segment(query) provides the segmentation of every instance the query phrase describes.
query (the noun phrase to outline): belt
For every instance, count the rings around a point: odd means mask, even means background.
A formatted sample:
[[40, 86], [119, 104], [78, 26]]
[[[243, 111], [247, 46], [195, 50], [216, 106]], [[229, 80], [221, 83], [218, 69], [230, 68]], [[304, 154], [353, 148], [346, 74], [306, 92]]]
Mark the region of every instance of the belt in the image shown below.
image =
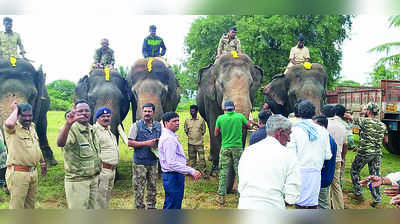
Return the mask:
[[29, 172], [32, 171], [36, 169], [36, 167], [32, 166], [26, 166], [12, 165], [12, 166], [8, 166], [7, 165], [8, 169], [12, 169], [13, 166], [14, 170], [15, 171]]
[[102, 167], [106, 169], [109, 169], [114, 170], [116, 167], [116, 165], [106, 164], [108, 163], [103, 163]]

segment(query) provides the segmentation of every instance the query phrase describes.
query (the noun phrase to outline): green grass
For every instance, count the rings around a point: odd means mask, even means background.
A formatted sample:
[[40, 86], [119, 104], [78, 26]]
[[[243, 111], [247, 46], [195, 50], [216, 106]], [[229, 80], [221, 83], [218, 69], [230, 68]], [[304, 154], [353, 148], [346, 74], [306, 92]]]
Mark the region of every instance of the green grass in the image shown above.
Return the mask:
[[[66, 208], [67, 204], [65, 198], [64, 183], [63, 152], [56, 145], [56, 140], [59, 129], [64, 123], [64, 112], [54, 111], [48, 112], [48, 139], [56, 158], [60, 162], [56, 167], [49, 167], [47, 176], [43, 177], [39, 177], [39, 190], [36, 207], [41, 208]], [[236, 196], [232, 194], [227, 195], [225, 206], [220, 206], [216, 204], [215, 200], [218, 184], [218, 180], [212, 177], [210, 180], [205, 180], [193, 181], [190, 177], [186, 177], [185, 188], [185, 194], [183, 202], [183, 208], [190, 209], [203, 208], [207, 209], [228, 208], [236, 208], [238, 200]], [[120, 142], [121, 161], [119, 165], [119, 171], [121, 179], [117, 182], [112, 193], [111, 208], [120, 208], [133, 209], [132, 173], [131, 168], [132, 152], [127, 146]], [[356, 152], [349, 152], [346, 161], [346, 165], [345, 184], [344, 189], [346, 206], [350, 208], [370, 208], [367, 203], [359, 204], [347, 198], [347, 194], [353, 191], [349, 171]], [[384, 150], [384, 156], [381, 171], [383, 175], [400, 170], [399, 156], [393, 155]], [[180, 118], [180, 128], [178, 131], [179, 138], [187, 154], [187, 138], [183, 131], [184, 120], [190, 116], [188, 110], [183, 112], [179, 112]], [[164, 197], [164, 193], [161, 180], [157, 180], [157, 208], [162, 208]], [[9, 197], [0, 190], [0, 208], [8, 208]], [[206, 158], [208, 158], [209, 150], [209, 135], [207, 131], [205, 137], [205, 146]], [[131, 117], [129, 114], [124, 122], [124, 126], [127, 133], [131, 125]], [[391, 207], [387, 204], [391, 199], [383, 195], [383, 207]], [[361, 173], [362, 178], [368, 176], [368, 170], [366, 166]], [[369, 201], [371, 197], [367, 189], [364, 189], [364, 197]], [[207, 167], [210, 171], [211, 162], [207, 162]], [[257, 118], [257, 114], [255, 111], [252, 118]]]

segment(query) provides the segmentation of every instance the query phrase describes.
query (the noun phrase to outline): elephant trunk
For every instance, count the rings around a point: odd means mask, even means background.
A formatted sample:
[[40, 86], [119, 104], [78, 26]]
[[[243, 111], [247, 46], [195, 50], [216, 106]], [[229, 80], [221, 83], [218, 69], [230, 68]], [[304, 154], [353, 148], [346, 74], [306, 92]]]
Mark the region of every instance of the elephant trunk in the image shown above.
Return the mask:
[[146, 103], [150, 103], [154, 104], [155, 108], [155, 113], [153, 117], [154, 120], [159, 121], [160, 121], [163, 113], [163, 111], [160, 96], [152, 92], [147, 92], [142, 91], [144, 92], [140, 92], [137, 94], [138, 98], [136, 118], [138, 120], [143, 118], [142, 109], [144, 104], [145, 105]]
[[241, 74], [244, 71], [236, 70], [232, 73], [231, 77], [232, 77], [229, 81], [225, 83], [226, 87], [226, 90], [230, 90], [225, 92], [223, 99], [223, 101], [228, 100], [228, 99], [233, 101], [235, 105], [235, 111], [239, 113], [242, 113], [248, 119], [250, 113], [252, 108], [252, 104], [250, 98], [250, 87], [249, 80], [246, 78], [250, 76], [248, 76]]
[[[99, 99], [96, 101], [96, 105], [92, 115], [95, 116], [95, 114], [99, 108], [104, 106], [110, 108], [112, 111], [112, 115], [110, 128], [112, 132], [115, 136], [119, 136], [118, 133], [118, 125], [119, 125], [121, 120], [120, 115], [120, 111], [119, 104], [112, 99], [109, 98], [105, 99]], [[96, 120], [95, 117], [94, 117], [94, 121]]]

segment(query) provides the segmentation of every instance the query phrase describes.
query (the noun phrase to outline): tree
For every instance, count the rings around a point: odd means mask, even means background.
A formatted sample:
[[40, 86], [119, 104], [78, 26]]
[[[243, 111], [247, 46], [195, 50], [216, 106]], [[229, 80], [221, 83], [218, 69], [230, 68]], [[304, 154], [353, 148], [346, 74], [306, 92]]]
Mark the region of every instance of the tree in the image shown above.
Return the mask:
[[[294, 16], [282, 15], [263, 16], [257, 15], [251, 16], [213, 16], [201, 17], [194, 21], [188, 34], [185, 38], [185, 42], [186, 52], [188, 56], [183, 65], [186, 67], [189, 73], [193, 77], [197, 76], [199, 69], [213, 63], [215, 59], [218, 42], [222, 34], [228, 31], [229, 27], [236, 26], [238, 30], [237, 36], [241, 41], [242, 51], [250, 56], [256, 65], [262, 67], [265, 72], [266, 77], [265, 82], [261, 85], [266, 85], [270, 80], [273, 75], [283, 73], [288, 63], [290, 50], [296, 43], [298, 35], [302, 33], [305, 38], [305, 45], [309, 48], [311, 57], [311, 62], [322, 64], [325, 68], [328, 75], [328, 87], [333, 87], [338, 78], [341, 69], [340, 62], [342, 58], [341, 46], [348, 33], [351, 28], [351, 16], [333, 15], [316, 16], [312, 15], [298, 15]], [[263, 102], [263, 97], [258, 90], [256, 96], [255, 105], [258, 106]]]
[[50, 106], [50, 110], [60, 110], [64, 111], [69, 109], [71, 108], [73, 104], [73, 100], [74, 92], [76, 86], [75, 83], [67, 80], [57, 80], [48, 84], [47, 87], [48, 94], [50, 98], [51, 102]]
[[335, 86], [361, 86], [360, 83], [357, 82], [352, 80], [338, 80], [338, 81]]
[[[386, 53], [386, 56], [379, 59], [375, 65], [375, 67], [372, 73], [370, 73], [370, 77], [374, 86], [379, 86], [379, 81], [382, 79], [394, 79], [398, 80], [400, 77], [400, 42], [399, 41], [393, 42], [383, 44], [376, 47], [370, 50], [369, 52]], [[393, 16], [389, 18], [389, 27], [400, 27], [400, 15], [396, 15], [398, 16]]]

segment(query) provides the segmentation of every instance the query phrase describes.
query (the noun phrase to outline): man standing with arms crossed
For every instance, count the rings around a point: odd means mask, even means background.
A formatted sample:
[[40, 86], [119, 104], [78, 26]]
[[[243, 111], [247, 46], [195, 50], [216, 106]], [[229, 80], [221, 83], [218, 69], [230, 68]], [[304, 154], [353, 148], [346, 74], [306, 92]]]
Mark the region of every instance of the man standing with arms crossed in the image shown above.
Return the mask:
[[41, 175], [45, 176], [47, 172], [47, 167], [40, 149], [37, 134], [35, 130], [35, 126], [32, 122], [32, 106], [29, 104], [18, 104], [14, 101], [12, 105], [12, 109], [13, 111], [6, 121], [4, 126], [5, 134], [5, 139], [7, 143], [8, 154], [7, 163], [6, 180], [11, 197], [9, 205], [9, 209], [34, 209], [36, 197], [38, 190], [38, 180], [36, 166], [40, 161], [41, 171]]
[[[206, 174], [206, 163], [204, 153], [203, 136], [206, 131], [206, 127], [205, 122], [202, 118], [197, 116], [198, 114], [198, 109], [199, 109], [197, 105], [190, 105], [190, 113], [192, 117], [185, 120], [184, 126], [184, 130], [188, 138], [188, 147], [189, 163], [191, 167], [197, 167], [200, 172], [201, 172], [205, 179], [208, 179], [208, 176]], [[197, 153], [199, 157], [199, 162], [197, 166]]]
[[101, 170], [101, 162], [99, 156], [99, 145], [92, 126], [90, 125], [89, 120], [91, 116], [91, 111], [88, 104], [85, 100], [76, 101], [70, 113], [67, 114], [65, 124], [60, 131], [57, 140], [57, 144], [64, 152], [65, 184], [66, 197], [69, 209], [93, 209], [97, 208], [96, 196], [98, 189], [98, 176]]
[[115, 174], [115, 170], [118, 164], [120, 159], [118, 146], [116, 137], [110, 130], [110, 128], [112, 113], [111, 109], [107, 107], [102, 107], [97, 110], [95, 116], [97, 120], [96, 123], [93, 127], [95, 131], [95, 136], [98, 140], [100, 148], [100, 156], [102, 164], [102, 169], [99, 178], [99, 187], [97, 197], [97, 203], [100, 209], [107, 209], [111, 198], [111, 194], [114, 184]]
[[135, 209], [145, 209], [146, 207], [144, 201], [145, 186], [147, 186], [147, 209], [156, 209], [156, 189], [157, 167], [158, 157], [153, 153], [157, 151], [158, 144], [158, 140], [161, 135], [161, 123], [152, 119], [155, 112], [155, 106], [151, 103], [147, 103], [143, 105], [142, 110], [143, 118], [132, 125], [130, 131], [128, 139], [128, 146], [134, 148], [132, 171], [133, 175], [132, 180], [135, 202]]
[[227, 190], [227, 177], [229, 169], [233, 167], [235, 171], [237, 177], [236, 182], [239, 183], [238, 176], [238, 166], [239, 160], [243, 151], [242, 138], [242, 126], [246, 125], [245, 126], [250, 129], [253, 125], [257, 125], [256, 123], [250, 120], [248, 122], [243, 114], [235, 112], [234, 102], [230, 100], [226, 100], [224, 103], [224, 110], [225, 114], [221, 115], [217, 118], [216, 125], [214, 133], [215, 136], [219, 136], [221, 134], [222, 143], [221, 144], [221, 149], [219, 159], [219, 167], [220, 171], [219, 178], [219, 183], [218, 192], [216, 198], [217, 203], [221, 205], [225, 204], [225, 197]]

